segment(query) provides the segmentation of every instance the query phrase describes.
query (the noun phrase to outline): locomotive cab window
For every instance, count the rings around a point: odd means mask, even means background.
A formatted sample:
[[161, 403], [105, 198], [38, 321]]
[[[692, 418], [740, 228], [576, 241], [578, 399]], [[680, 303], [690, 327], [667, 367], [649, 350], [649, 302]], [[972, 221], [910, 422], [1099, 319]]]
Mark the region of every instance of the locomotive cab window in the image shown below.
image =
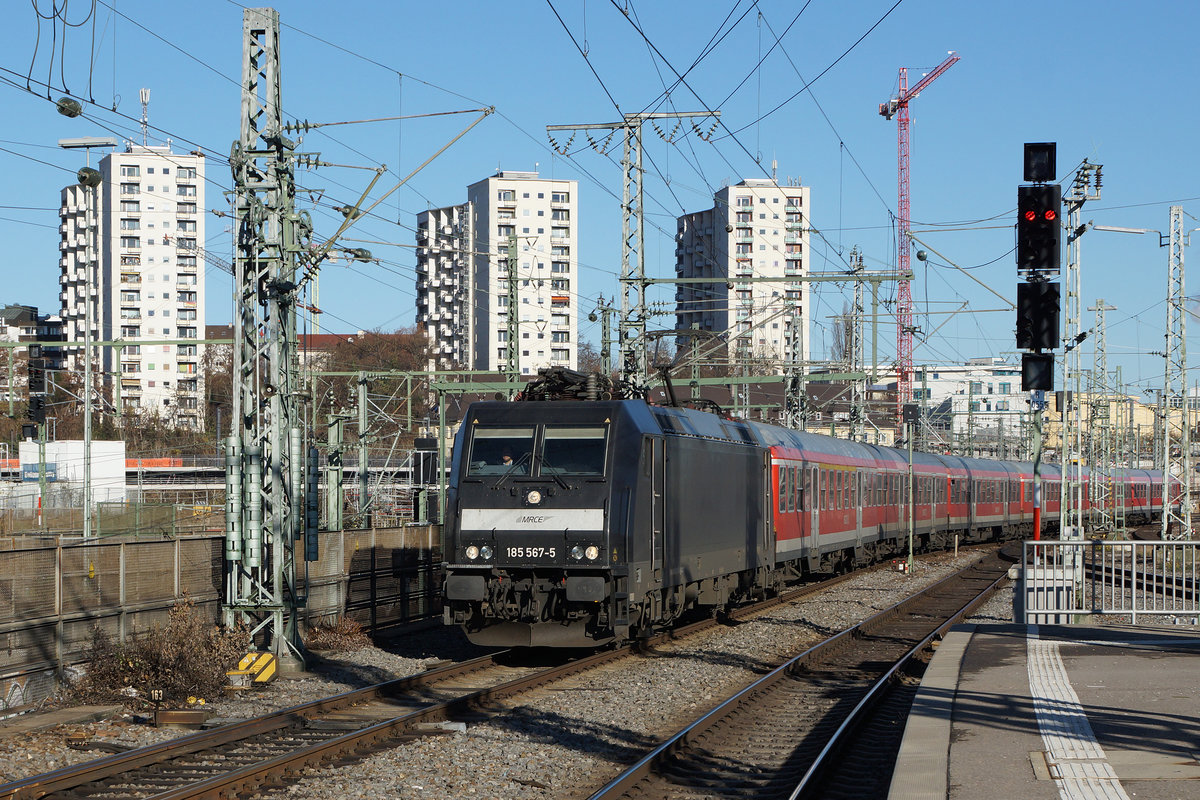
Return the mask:
[[534, 435], [534, 427], [494, 427], [474, 426], [468, 472], [468, 476], [497, 475], [509, 474], [520, 475], [529, 474]]
[[563, 475], [604, 476], [606, 435], [605, 427], [555, 427], [547, 426], [544, 431], [540, 471], [542, 475]]

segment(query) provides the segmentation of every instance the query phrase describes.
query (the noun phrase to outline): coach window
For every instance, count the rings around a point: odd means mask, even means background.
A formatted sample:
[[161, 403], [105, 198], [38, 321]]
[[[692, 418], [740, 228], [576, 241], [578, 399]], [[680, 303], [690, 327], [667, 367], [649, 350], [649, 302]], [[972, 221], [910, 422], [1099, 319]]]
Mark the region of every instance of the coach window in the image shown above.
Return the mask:
[[823, 469], [819, 471], [819, 508], [823, 511], [828, 509], [828, 501], [827, 497], [828, 485], [828, 471]]
[[473, 430], [468, 475], [473, 476], [479, 475], [528, 474], [533, 444], [534, 427], [495, 427], [475, 426]]
[[603, 426], [571, 427], [555, 427], [547, 426], [544, 432], [541, 459], [541, 475], [565, 475], [600, 476], [604, 475], [606, 430]]
[[778, 509], [781, 513], [786, 511], [786, 488], [787, 468], [781, 465], [778, 470], [777, 492], [779, 498]]
[[796, 511], [803, 511], [803, 506], [802, 473], [804, 473], [803, 467], [797, 467], [793, 473], [793, 485], [795, 508]]
[[803, 504], [807, 498], [807, 505], [801, 505], [802, 510], [809, 510], [813, 501], [812, 470], [806, 468], [802, 468], [803, 472], [803, 491], [800, 502]]
[[854, 474], [846, 471], [843, 475], [844, 490], [843, 493], [843, 508], [848, 509], [853, 508], [853, 482]]

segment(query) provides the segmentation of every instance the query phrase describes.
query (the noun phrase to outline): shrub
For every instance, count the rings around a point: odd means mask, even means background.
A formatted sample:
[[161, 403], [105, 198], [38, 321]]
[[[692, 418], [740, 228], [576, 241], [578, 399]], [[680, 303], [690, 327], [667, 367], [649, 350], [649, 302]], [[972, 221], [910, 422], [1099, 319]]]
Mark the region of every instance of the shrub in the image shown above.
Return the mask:
[[189, 697], [212, 698], [220, 695], [227, 682], [226, 671], [234, 668], [250, 646], [250, 637], [244, 628], [227, 629], [216, 625], [199, 612], [191, 600], [183, 600], [170, 610], [167, 623], [134, 635], [124, 642], [118, 642], [98, 627], [94, 630], [91, 644], [85, 653], [88, 663], [85, 673], [67, 687], [66, 698], [78, 702], [124, 702], [131, 705], [147, 705], [151, 688], [164, 690], [164, 705], [183, 706]]

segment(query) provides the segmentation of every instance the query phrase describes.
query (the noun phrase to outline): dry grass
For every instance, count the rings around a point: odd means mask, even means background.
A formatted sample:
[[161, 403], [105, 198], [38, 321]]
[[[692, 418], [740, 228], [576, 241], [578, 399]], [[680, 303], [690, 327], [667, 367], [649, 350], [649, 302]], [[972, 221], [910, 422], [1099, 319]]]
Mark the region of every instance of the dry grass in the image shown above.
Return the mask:
[[124, 642], [118, 642], [99, 628], [95, 629], [92, 642], [85, 654], [88, 660], [86, 672], [65, 689], [65, 699], [80, 703], [121, 702], [135, 706], [149, 705], [150, 689], [162, 689], [164, 694], [163, 706], [180, 707], [187, 704], [189, 698], [216, 698], [227, 684], [226, 670], [235, 668], [239, 659], [249, 649], [250, 639], [245, 629], [226, 629], [216, 625], [199, 613], [192, 602], [185, 600], [171, 609], [167, 623], [136, 635]]
[[318, 625], [310, 628], [305, 636], [304, 641], [306, 647], [313, 650], [323, 650], [337, 652], [349, 652], [358, 650], [371, 645], [371, 640], [360, 624], [349, 618], [343, 617], [334, 625]]

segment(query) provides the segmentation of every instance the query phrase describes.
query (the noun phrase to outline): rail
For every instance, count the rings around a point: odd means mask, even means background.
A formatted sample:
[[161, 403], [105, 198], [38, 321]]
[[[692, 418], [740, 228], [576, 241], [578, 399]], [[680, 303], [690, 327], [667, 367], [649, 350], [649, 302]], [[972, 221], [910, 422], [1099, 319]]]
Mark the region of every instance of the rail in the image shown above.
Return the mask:
[[1200, 541], [1026, 541], [1023, 547], [1023, 569], [1018, 602], [1023, 602], [1024, 623], [1069, 623], [1077, 618], [1110, 615], [1129, 615], [1135, 625], [1139, 615], [1191, 617], [1194, 625], [1200, 614], [1197, 587], [1200, 582]]

